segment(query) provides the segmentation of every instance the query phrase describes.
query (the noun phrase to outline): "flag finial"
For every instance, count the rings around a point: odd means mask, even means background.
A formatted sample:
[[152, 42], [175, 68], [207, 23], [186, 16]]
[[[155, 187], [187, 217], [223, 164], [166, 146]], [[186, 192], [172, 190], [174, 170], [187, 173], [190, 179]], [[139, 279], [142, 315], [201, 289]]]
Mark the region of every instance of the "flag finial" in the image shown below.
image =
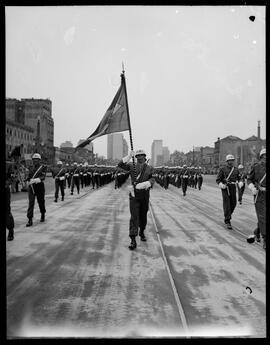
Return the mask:
[[124, 68], [124, 64], [122, 60], [122, 73], [124, 74], [125, 73]]

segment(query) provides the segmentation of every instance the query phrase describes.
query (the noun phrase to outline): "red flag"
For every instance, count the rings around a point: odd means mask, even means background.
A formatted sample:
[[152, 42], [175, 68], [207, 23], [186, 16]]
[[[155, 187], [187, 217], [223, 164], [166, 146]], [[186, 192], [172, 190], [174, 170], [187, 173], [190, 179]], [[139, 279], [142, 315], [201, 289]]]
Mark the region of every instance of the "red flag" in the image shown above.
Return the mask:
[[129, 130], [126, 95], [124, 86], [123, 77], [121, 83], [121, 84], [110, 106], [106, 112], [100, 123], [94, 132], [84, 141], [76, 147], [76, 149], [84, 147], [96, 138], [107, 134]]

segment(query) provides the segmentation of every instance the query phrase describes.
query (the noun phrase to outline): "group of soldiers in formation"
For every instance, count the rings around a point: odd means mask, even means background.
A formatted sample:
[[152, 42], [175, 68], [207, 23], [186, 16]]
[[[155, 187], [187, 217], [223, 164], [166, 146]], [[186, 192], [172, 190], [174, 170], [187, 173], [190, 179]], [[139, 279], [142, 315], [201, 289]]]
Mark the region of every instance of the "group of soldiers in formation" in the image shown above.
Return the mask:
[[[58, 161], [56, 166], [50, 169], [55, 182], [54, 202], [58, 202], [59, 196], [61, 197], [61, 201], [64, 201], [66, 189], [70, 189], [71, 196], [75, 193], [80, 194], [80, 191], [85, 187], [89, 187], [93, 189], [97, 189], [115, 180], [115, 189], [120, 188], [129, 176], [128, 173], [119, 168], [109, 166], [84, 164], [75, 162], [71, 164]], [[36, 198], [41, 215], [40, 222], [44, 222], [46, 210], [45, 205], [45, 188], [44, 181], [49, 168], [45, 165], [41, 164], [41, 155], [38, 153], [34, 153], [32, 157], [33, 164], [29, 169], [25, 169], [26, 176], [24, 182], [26, 182], [28, 186], [28, 204], [27, 215], [28, 221], [26, 225], [28, 227], [33, 226], [33, 220], [35, 200]], [[10, 241], [14, 239], [14, 220], [11, 212], [10, 201], [10, 196], [11, 186], [14, 180], [14, 176], [16, 172], [13, 164], [6, 164], [6, 221], [7, 229], [9, 230], [8, 239]]]
[[[176, 167], [153, 167], [147, 164], [145, 150], [137, 150], [135, 154], [132, 150], [116, 167], [103, 166], [73, 163], [69, 165], [58, 161], [56, 167], [52, 168], [52, 176], [55, 181], [55, 187], [54, 202], [58, 202], [59, 193], [63, 202], [65, 197], [65, 190], [69, 187], [71, 196], [85, 187], [98, 188], [113, 181], [115, 189], [120, 188], [130, 175], [132, 184], [129, 188], [130, 218], [129, 227], [129, 237], [132, 239], [128, 249], [134, 250], [137, 246], [136, 239], [138, 233], [142, 241], [146, 241], [145, 232], [147, 221], [147, 214], [149, 207], [150, 190], [156, 182], [166, 190], [170, 184], [182, 189], [184, 197], [188, 186], [195, 189], [201, 190], [203, 181], [201, 167], [189, 167], [185, 165]], [[247, 181], [248, 187], [254, 195], [254, 203], [258, 221], [256, 230], [254, 232], [254, 240], [260, 241], [261, 235], [263, 239], [263, 246], [266, 250], [266, 174], [266, 149], [261, 149], [259, 161], [253, 165], [249, 174], [245, 174], [243, 166], [234, 167], [234, 156], [230, 154], [226, 156], [226, 165], [220, 168], [216, 181], [222, 192], [224, 219], [225, 226], [232, 230], [231, 219], [237, 203], [237, 193], [239, 204], [242, 204], [242, 198], [245, 188], [245, 181]], [[44, 181], [47, 171], [47, 166], [42, 164], [40, 154], [36, 153], [32, 156], [33, 165], [29, 169], [27, 178], [28, 186], [28, 197], [29, 203], [27, 213], [28, 221], [26, 227], [33, 226], [33, 217], [35, 198], [36, 196], [41, 215], [40, 222], [45, 222], [45, 190]], [[13, 171], [6, 169], [6, 224], [9, 231], [8, 240], [14, 240], [14, 221], [10, 206], [10, 181]], [[132, 157], [133, 162], [129, 163]]]
[[176, 167], [158, 167], [154, 169], [153, 176], [158, 184], [165, 189], [168, 189], [169, 184], [173, 185], [178, 188], [182, 188], [183, 196], [186, 196], [187, 186], [195, 189], [201, 190], [203, 181], [202, 168], [198, 167], [183, 165], [183, 167], [178, 166]]

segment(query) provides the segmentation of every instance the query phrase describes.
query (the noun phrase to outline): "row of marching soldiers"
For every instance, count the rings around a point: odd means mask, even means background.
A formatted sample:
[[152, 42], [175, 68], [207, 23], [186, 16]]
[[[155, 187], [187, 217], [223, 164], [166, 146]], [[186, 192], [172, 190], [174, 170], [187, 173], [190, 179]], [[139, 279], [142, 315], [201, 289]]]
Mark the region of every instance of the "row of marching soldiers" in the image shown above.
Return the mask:
[[186, 196], [187, 186], [195, 189], [201, 190], [203, 181], [202, 171], [201, 167], [198, 167], [183, 165], [183, 167], [178, 166], [176, 167], [155, 167], [153, 176], [158, 184], [165, 189], [168, 189], [169, 184], [173, 185], [178, 188], [182, 188], [183, 196]]
[[[79, 164], [75, 162], [69, 165], [68, 163], [64, 164], [62, 161], [58, 161], [56, 166], [51, 168], [52, 176], [55, 181], [54, 203], [58, 201], [59, 196], [61, 196], [61, 200], [64, 201], [65, 195], [65, 189], [69, 188], [72, 196], [74, 192], [74, 188], [80, 195], [80, 190], [85, 187], [89, 187], [93, 189], [97, 189], [108, 183], [115, 181], [115, 189], [120, 188], [123, 183], [125, 182], [129, 175], [126, 171], [118, 167], [98, 165]], [[25, 183], [27, 180], [28, 196], [28, 204], [27, 215], [28, 221], [25, 227], [29, 227], [33, 225], [33, 221], [35, 200], [37, 200], [41, 216], [40, 222], [45, 222], [45, 215], [46, 211], [45, 202], [45, 186], [44, 181], [48, 171], [48, 167], [41, 163], [41, 155], [38, 153], [34, 153], [32, 157], [32, 165], [29, 167], [27, 176], [25, 179]], [[15, 222], [11, 210], [10, 187], [12, 179], [13, 167], [11, 164], [6, 164], [6, 181], [5, 185], [6, 193], [6, 227], [9, 231], [8, 237], [8, 241], [12, 241], [14, 238], [14, 232]]]
[[57, 166], [52, 169], [52, 176], [55, 180], [55, 197], [54, 201], [57, 202], [60, 194], [63, 202], [65, 195], [65, 189], [68, 188], [70, 189], [70, 193], [72, 196], [75, 192], [80, 195], [80, 190], [86, 187], [90, 187], [93, 189], [97, 189], [115, 180], [115, 188], [119, 188], [125, 181], [128, 177], [126, 173], [115, 168], [115, 167], [99, 165], [89, 165], [86, 163], [82, 164], [82, 163], [79, 164], [75, 162], [71, 164], [66, 163], [65, 166], [62, 161], [58, 161]]

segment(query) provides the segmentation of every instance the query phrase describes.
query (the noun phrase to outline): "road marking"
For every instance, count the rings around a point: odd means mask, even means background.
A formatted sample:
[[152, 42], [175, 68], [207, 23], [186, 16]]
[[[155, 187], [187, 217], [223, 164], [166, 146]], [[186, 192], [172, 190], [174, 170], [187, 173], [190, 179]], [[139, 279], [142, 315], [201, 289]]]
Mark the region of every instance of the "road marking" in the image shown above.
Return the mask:
[[185, 333], [187, 338], [191, 338], [188, 335], [188, 328], [186, 319], [185, 315], [179, 296], [170, 270], [166, 256], [163, 247], [160, 237], [153, 213], [152, 208], [151, 202], [149, 202], [149, 208], [152, 218], [155, 229], [157, 235], [161, 250], [166, 269], [168, 274], [169, 278], [172, 288], [176, 302], [181, 322], [181, 326], [183, 326], [184, 330]]

